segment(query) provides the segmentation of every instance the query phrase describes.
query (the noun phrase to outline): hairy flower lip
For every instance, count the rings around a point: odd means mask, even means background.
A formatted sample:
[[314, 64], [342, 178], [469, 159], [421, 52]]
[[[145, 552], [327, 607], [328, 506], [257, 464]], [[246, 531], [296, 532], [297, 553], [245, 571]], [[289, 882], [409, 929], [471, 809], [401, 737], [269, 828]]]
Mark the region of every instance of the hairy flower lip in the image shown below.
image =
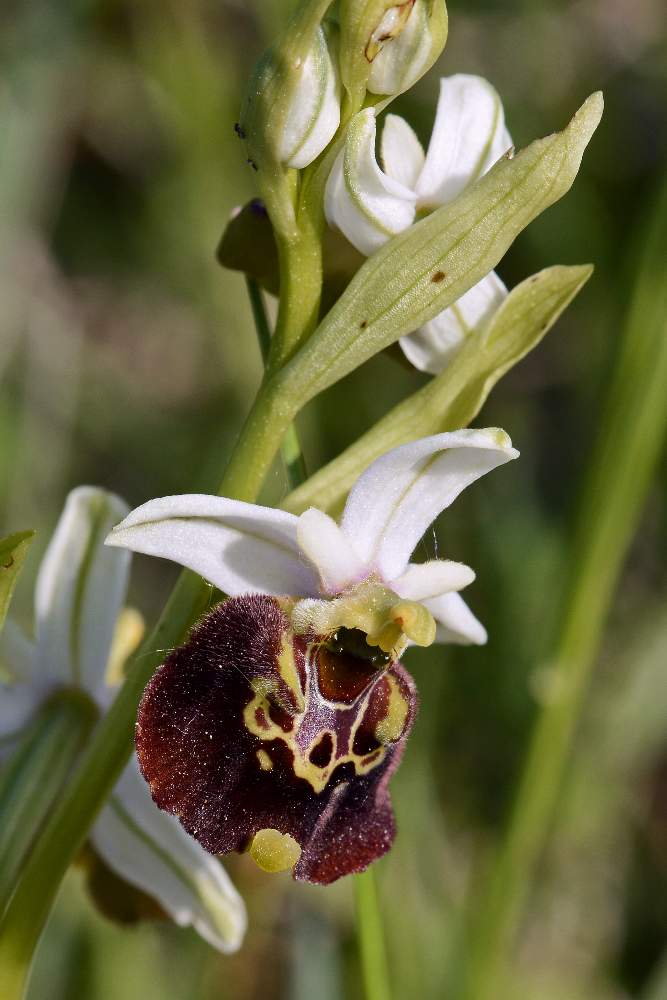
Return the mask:
[[[376, 665], [327, 649], [318, 637], [309, 643], [291, 632], [289, 621], [276, 598], [260, 595], [232, 597], [213, 609], [195, 628], [186, 643], [170, 654], [147, 687], [139, 711], [136, 734], [138, 759], [157, 805], [178, 816], [185, 829], [213, 853], [248, 850], [261, 867], [277, 871], [292, 866], [294, 878], [324, 884], [364, 868], [390, 848], [394, 833], [394, 821], [386, 785], [396, 767], [417, 709], [414, 684], [399, 663]], [[293, 692], [292, 708], [273, 696], [283, 685]]]

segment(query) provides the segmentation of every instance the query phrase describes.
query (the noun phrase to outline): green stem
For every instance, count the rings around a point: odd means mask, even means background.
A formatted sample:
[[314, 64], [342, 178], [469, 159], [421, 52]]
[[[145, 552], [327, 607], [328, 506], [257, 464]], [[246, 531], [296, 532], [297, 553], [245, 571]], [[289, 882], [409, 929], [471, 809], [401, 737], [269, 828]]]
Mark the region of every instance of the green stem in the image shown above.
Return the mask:
[[[281, 452], [287, 473], [290, 487], [293, 491], [307, 479], [307, 472], [295, 424], [291, 423], [287, 430], [281, 446]], [[246, 275], [246, 285], [250, 302], [263, 361], [267, 364], [271, 346], [271, 332], [261, 289], [255, 280]]]
[[281, 276], [279, 310], [267, 365], [269, 372], [276, 371], [289, 361], [317, 326], [319, 314], [323, 281], [322, 236], [324, 221], [320, 210], [311, 211], [310, 206], [305, 204], [297, 215], [297, 234], [292, 238], [285, 238], [276, 232]]
[[509, 826], [497, 860], [472, 941], [470, 977], [465, 995], [472, 1000], [490, 1000], [502, 997], [514, 936], [523, 916], [556, 807], [561, 781], [618, 578], [630, 543], [635, 532], [667, 428], [667, 290], [664, 262], [667, 258], [667, 191], [666, 187], [649, 235], [634, 297], [600, 423], [602, 429], [590, 467], [580, 506], [572, 563], [576, 569], [567, 598], [560, 639], [552, 665], [554, 696], [542, 707], [534, 729]]
[[366, 1000], [390, 1000], [390, 996], [385, 947], [380, 911], [373, 869], [369, 869], [354, 878], [357, 930], [360, 956]]

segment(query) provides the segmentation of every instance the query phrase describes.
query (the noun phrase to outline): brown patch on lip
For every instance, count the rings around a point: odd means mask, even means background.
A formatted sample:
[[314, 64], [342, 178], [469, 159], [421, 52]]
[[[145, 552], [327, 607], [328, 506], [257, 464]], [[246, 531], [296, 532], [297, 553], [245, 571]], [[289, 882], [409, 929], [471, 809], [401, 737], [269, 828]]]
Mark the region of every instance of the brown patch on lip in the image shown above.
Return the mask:
[[434, 273], [431, 279], [433, 283], [440, 283], [445, 280], [446, 276], [445, 272], [439, 270]]

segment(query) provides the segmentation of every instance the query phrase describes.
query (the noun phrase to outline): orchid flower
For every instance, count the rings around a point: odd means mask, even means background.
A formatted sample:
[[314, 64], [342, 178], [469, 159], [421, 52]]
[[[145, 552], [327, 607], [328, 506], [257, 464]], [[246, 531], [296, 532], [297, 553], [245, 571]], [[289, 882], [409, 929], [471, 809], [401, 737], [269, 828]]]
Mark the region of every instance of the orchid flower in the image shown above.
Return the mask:
[[139, 763], [158, 806], [179, 816], [186, 830], [213, 854], [247, 849], [260, 866], [270, 870], [292, 869], [295, 878], [323, 884], [364, 869], [392, 846], [394, 825], [387, 784], [399, 761], [416, 712], [416, 688], [398, 659], [409, 643], [426, 646], [434, 642], [485, 643], [487, 634], [458, 593], [475, 578], [470, 567], [446, 559], [414, 564], [409, 559], [425, 530], [468, 484], [518, 455], [504, 431], [489, 429], [438, 434], [394, 449], [373, 463], [352, 486], [340, 523], [313, 507], [297, 517], [287, 512], [216, 496], [186, 495], [151, 500], [131, 513], [110, 533], [107, 544], [173, 560], [198, 573], [230, 596], [197, 625], [185, 645], [171, 653], [148, 685], [139, 711], [136, 740]]
[[[436, 208], [450, 202], [483, 175], [513, 146], [505, 124], [503, 108], [496, 90], [482, 77], [459, 74], [441, 79], [438, 105], [430, 143], [426, 154], [410, 125], [400, 116], [387, 114], [381, 136], [382, 170], [376, 159], [376, 116], [372, 107], [361, 111], [350, 123], [345, 148], [337, 158], [327, 183], [325, 198], [326, 217], [363, 255], [371, 255], [393, 237]], [[493, 271], [456, 302], [417, 331], [399, 340], [408, 359], [419, 369], [436, 374], [444, 369], [467, 334], [489, 320], [507, 296], [507, 288]]]
[[[71, 492], [38, 572], [35, 596], [35, 640], [29, 639], [14, 622], [7, 621], [0, 637], [0, 659], [11, 680], [0, 683], [0, 741], [16, 738], [46, 700], [58, 690], [67, 687], [85, 692], [102, 714], [109, 708], [122, 673], [122, 662], [141, 636], [136, 613], [122, 611], [128, 583], [130, 553], [104, 548], [103, 541], [111, 526], [129, 510], [121, 499], [100, 489], [81, 487]], [[134, 754], [90, 832], [91, 846], [109, 868], [128, 883], [153, 897], [178, 925], [192, 925], [212, 946], [225, 953], [239, 948], [246, 922], [244, 904], [220, 864], [186, 834], [177, 821], [158, 810], [151, 800]]]

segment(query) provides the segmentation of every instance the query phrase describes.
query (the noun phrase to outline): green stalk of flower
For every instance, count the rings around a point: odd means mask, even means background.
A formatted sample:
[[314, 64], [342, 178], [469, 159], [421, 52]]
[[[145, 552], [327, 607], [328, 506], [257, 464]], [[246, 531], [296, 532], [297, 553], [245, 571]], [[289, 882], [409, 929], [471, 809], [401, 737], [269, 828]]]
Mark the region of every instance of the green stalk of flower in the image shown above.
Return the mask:
[[563, 774], [597, 654], [605, 622], [627, 551], [636, 529], [667, 430], [667, 286], [664, 263], [667, 258], [667, 189], [666, 185], [649, 229], [633, 299], [599, 425], [602, 429], [590, 467], [581, 500], [571, 563], [575, 569], [565, 606], [562, 628], [551, 671], [557, 696], [545, 704], [536, 720], [513, 811], [473, 933], [470, 975], [465, 994], [471, 1000], [490, 1000], [503, 994], [514, 935], [524, 915], [540, 857], [545, 845]]
[[381, 915], [374, 872], [372, 867], [362, 874], [355, 877], [355, 895], [357, 930], [363, 978], [366, 1000], [390, 1000], [391, 995], [388, 978], [386, 954]]

